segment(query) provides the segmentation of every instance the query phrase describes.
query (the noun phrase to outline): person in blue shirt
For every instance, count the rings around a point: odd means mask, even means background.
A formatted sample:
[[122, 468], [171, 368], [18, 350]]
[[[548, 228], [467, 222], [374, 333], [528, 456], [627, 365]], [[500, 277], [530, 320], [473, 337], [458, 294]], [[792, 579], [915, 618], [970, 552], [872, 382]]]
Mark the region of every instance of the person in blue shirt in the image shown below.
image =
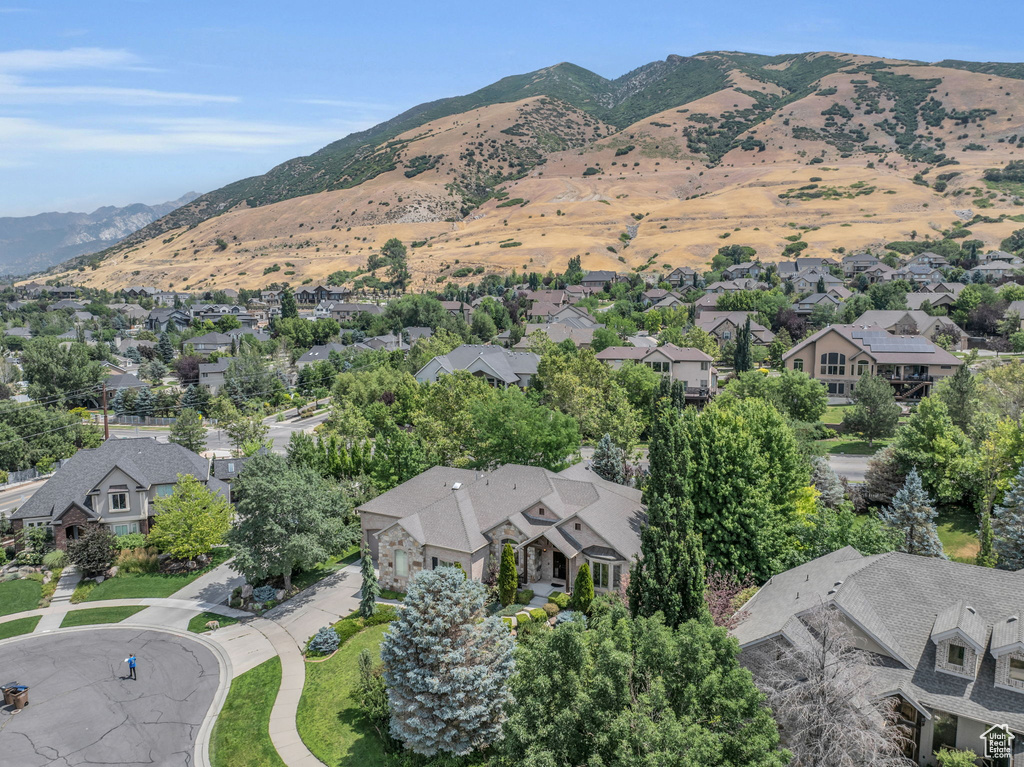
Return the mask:
[[137, 660], [135, 655], [131, 654], [126, 660], [129, 666], [129, 679], [136, 680], [137, 682], [136, 667]]

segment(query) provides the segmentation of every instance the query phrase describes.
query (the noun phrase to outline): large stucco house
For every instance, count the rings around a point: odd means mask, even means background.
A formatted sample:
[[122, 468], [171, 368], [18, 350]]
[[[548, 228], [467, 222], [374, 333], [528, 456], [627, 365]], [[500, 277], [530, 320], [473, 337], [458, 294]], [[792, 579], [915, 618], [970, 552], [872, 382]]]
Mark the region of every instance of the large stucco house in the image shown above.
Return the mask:
[[[741, 660], [757, 661], [757, 653], [776, 651], [775, 644], [815, 641], [806, 624], [808, 613], [822, 606], [836, 611], [856, 647], [872, 656], [876, 662], [863, 677], [864, 690], [874, 699], [894, 698], [900, 723], [910, 740], [906, 755], [917, 765], [935, 765], [934, 752], [944, 746], [984, 753], [983, 734], [993, 726], [1005, 725], [1015, 734], [1012, 767], [1024, 766], [1024, 574], [895, 552], [865, 557], [849, 546], [773, 577], [744, 605], [743, 618], [731, 632], [741, 646]], [[1005, 761], [990, 761], [986, 765], [1010, 765]]]
[[798, 343], [782, 357], [786, 369], [802, 371], [825, 385], [831, 397], [850, 397], [859, 378], [866, 373], [884, 377], [893, 385], [897, 400], [919, 399], [929, 393], [934, 382], [955, 373], [962, 361], [952, 354], [926, 339], [918, 336], [896, 336], [879, 326], [845, 325], [839, 324], [826, 327]]
[[718, 373], [712, 357], [699, 349], [684, 347], [678, 347], [670, 343], [662, 346], [652, 347], [629, 347], [619, 346], [607, 347], [595, 356], [616, 371], [628, 362], [645, 365], [664, 376], [682, 383], [688, 397], [707, 399], [717, 393]]
[[617, 589], [640, 545], [639, 531], [646, 518], [640, 491], [600, 479], [581, 463], [558, 473], [531, 466], [507, 465], [487, 472], [436, 466], [357, 508], [365, 540], [379, 568], [382, 587], [403, 592], [412, 576], [419, 571], [459, 563], [471, 578], [483, 580], [491, 563], [498, 563], [504, 543], [510, 543], [515, 551], [520, 583], [543, 593], [570, 589], [580, 566], [588, 562], [598, 592]]
[[178, 475], [192, 475], [208, 487], [227, 496], [227, 486], [210, 474], [210, 461], [179, 445], [157, 442], [155, 438], [109, 439], [96, 448], [81, 450], [59, 468], [10, 518], [14, 529], [51, 526], [57, 548], [66, 549], [68, 539], [76, 539], [87, 525], [104, 525], [117, 535], [137, 532], [147, 534], [155, 514], [154, 501], [173, 492]]
[[498, 346], [465, 344], [458, 347], [447, 354], [434, 357], [416, 373], [415, 377], [418, 382], [436, 382], [441, 375], [451, 375], [457, 370], [465, 370], [488, 381], [491, 386], [499, 387], [518, 386], [523, 389], [528, 386], [537, 369], [540, 359], [536, 353], [525, 351], [510, 351]]

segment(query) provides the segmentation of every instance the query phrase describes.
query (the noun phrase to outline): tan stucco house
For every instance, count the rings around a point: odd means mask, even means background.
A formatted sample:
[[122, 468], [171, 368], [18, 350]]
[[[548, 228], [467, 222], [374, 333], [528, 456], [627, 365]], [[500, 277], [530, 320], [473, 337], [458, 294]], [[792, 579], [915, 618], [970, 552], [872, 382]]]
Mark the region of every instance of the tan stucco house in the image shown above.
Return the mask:
[[717, 374], [712, 357], [699, 349], [678, 347], [673, 344], [667, 344], [656, 347], [628, 347], [620, 346], [608, 347], [596, 354], [597, 358], [616, 370], [627, 362], [645, 365], [664, 376], [683, 383], [688, 395], [706, 398], [713, 396], [717, 390]]
[[520, 583], [545, 594], [553, 590], [569, 591], [579, 569], [587, 561], [598, 592], [617, 589], [640, 545], [639, 531], [647, 516], [638, 490], [602, 480], [581, 463], [557, 473], [536, 467], [509, 464], [488, 472], [436, 466], [357, 508], [365, 540], [379, 568], [382, 587], [404, 592], [411, 577], [420, 571], [458, 564], [474, 579], [483, 580], [489, 569], [497, 566], [504, 543], [510, 543], [515, 551]]
[[904, 337], [896, 336], [879, 326], [846, 325], [832, 325], [812, 335], [788, 351], [783, 357], [785, 368], [792, 370], [800, 370], [826, 385], [831, 397], [849, 397], [861, 375], [868, 373], [884, 377], [892, 383], [897, 399], [918, 399], [927, 395], [935, 381], [954, 374], [963, 361], [923, 337], [916, 336]]

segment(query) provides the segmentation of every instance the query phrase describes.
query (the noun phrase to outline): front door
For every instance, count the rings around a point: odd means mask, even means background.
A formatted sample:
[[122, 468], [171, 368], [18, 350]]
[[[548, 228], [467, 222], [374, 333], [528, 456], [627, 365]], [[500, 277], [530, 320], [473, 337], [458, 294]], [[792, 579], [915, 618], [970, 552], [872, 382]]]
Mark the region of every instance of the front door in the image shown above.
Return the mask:
[[553, 551], [553, 569], [552, 571], [553, 579], [565, 581], [566, 575], [566, 564], [567, 564], [565, 555], [556, 550], [557, 551]]

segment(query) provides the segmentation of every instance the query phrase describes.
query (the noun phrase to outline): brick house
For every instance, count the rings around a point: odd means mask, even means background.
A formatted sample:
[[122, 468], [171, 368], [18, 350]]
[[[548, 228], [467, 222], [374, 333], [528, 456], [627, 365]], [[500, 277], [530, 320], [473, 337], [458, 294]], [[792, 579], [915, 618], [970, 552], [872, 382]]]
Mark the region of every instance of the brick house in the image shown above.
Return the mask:
[[114, 534], [148, 533], [155, 514], [153, 503], [157, 498], [172, 494], [178, 475], [192, 475], [211, 489], [227, 496], [227, 486], [210, 475], [210, 461], [176, 444], [158, 442], [153, 438], [108, 439], [97, 448], [81, 450], [62, 465], [46, 483], [10, 517], [14, 531], [35, 527], [52, 527], [57, 548], [66, 549], [68, 540], [77, 539], [85, 527], [95, 525], [107, 526]]

